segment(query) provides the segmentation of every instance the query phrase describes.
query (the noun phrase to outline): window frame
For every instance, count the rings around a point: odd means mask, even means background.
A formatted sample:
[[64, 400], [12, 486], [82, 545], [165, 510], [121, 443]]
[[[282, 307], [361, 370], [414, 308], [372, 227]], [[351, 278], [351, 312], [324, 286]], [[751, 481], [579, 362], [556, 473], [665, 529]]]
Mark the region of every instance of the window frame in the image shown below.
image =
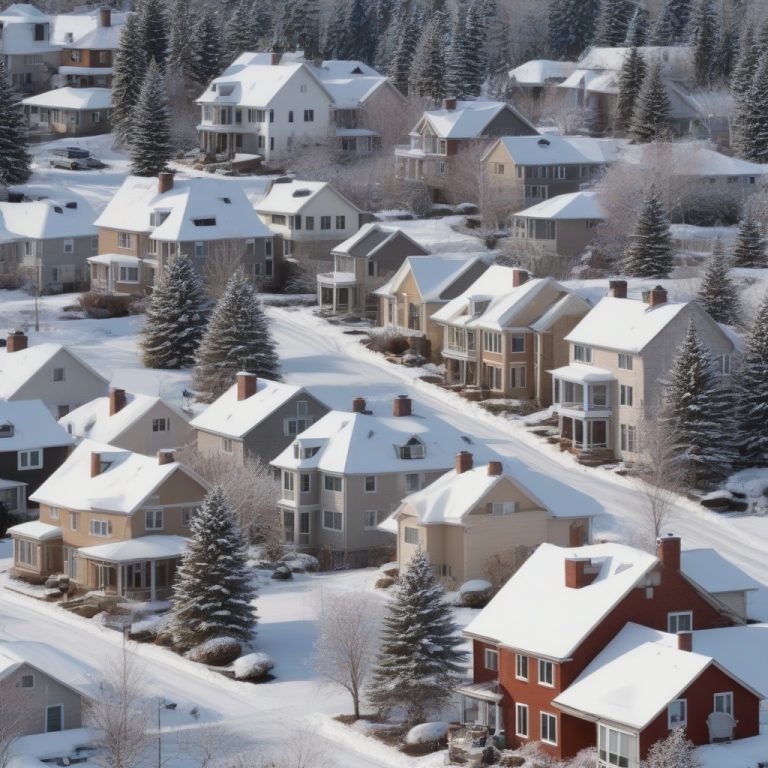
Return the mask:
[[[377, 489], [377, 475], [365, 475], [364, 478], [364, 493], [376, 493]], [[372, 480], [372, 487], [369, 487], [369, 480]]]
[[[321, 519], [322, 529], [329, 530], [336, 532], [343, 532], [343, 515], [342, 511], [323, 509]], [[331, 525], [326, 525], [326, 515], [331, 515]], [[334, 527], [338, 516], [339, 526]]]
[[629, 385], [621, 384], [619, 388], [620, 388], [620, 395], [619, 402], [621, 406], [629, 407], [633, 407], [633, 386]]
[[[667, 613], [667, 632], [671, 634], [677, 634], [691, 632], [693, 631], [693, 614], [692, 610], [688, 610], [684, 611], [673, 611]], [[689, 625], [687, 629], [680, 629], [678, 625], [680, 617], [687, 617]], [[674, 621], [676, 628], [672, 630], [672, 622]]]
[[62, 367], [53, 367], [52, 370], [52, 383], [57, 383], [66, 381], [66, 369]]
[[[144, 508], [145, 516], [144, 523], [146, 531], [153, 531], [164, 530], [164, 512], [163, 508]], [[150, 515], [152, 524], [150, 526]], [[157, 524], [159, 520], [159, 525]]]
[[320, 216], [320, 231], [330, 231], [331, 229], [332, 218], [329, 214], [328, 216]]
[[117, 231], [117, 247], [122, 250], [128, 250], [132, 248], [132, 233], [121, 231]]
[[323, 486], [323, 490], [335, 493], [339, 493], [343, 492], [343, 477], [338, 475], [324, 474]]
[[222, 437], [221, 449], [223, 453], [229, 454], [233, 454], [233, 439], [226, 437]]
[[[517, 702], [515, 704], [515, 735], [524, 738], [529, 738], [529, 709], [528, 704]], [[520, 728], [521, 719], [524, 719], [525, 730]], [[524, 712], [524, 718], [521, 718], [521, 712]]]
[[[687, 724], [687, 713], [688, 715], [687, 699], [682, 698], [671, 701], [668, 705], [667, 710], [668, 728], [672, 729], [679, 727], [685, 727]], [[674, 713], [673, 709], [676, 705], [680, 705], [680, 709], [682, 713], [682, 718], [676, 722], [674, 719]]]
[[573, 344], [573, 358], [574, 362], [578, 362], [584, 364], [592, 364], [593, 357], [592, 356], [592, 348], [589, 346], [581, 344]]
[[152, 433], [164, 432], [166, 433], [170, 431], [170, 419], [166, 417], [160, 418], [153, 418], [152, 423]]
[[336, 230], [346, 230], [346, 215], [336, 215], [335, 220], [335, 225]]
[[101, 538], [107, 538], [112, 535], [111, 522], [107, 520], [99, 519], [91, 519], [89, 522], [89, 535]]
[[528, 682], [529, 678], [529, 656], [526, 654], [522, 654], [516, 653], [515, 670], [515, 679]]
[[[27, 471], [44, 468], [44, 455], [43, 448], [34, 448], [17, 451], [17, 471]], [[32, 463], [31, 458], [31, 454], [37, 454], [37, 458], [36, 463]], [[26, 457], [26, 466], [24, 463], [24, 459], [21, 457]]]
[[[557, 723], [557, 716], [552, 713], [541, 711], [540, 714], [540, 739], [542, 743], [550, 745], [557, 746], [558, 742]], [[545, 722], [548, 722], [547, 731], [547, 736], [545, 739]], [[554, 738], [550, 736], [551, 731], [554, 731]]]
[[[554, 688], [555, 684], [554, 662], [544, 659], [539, 658], [537, 661], [537, 684], [544, 687]], [[541, 673], [548, 668], [550, 675], [549, 673], [550, 681], [547, 681], [546, 677]]]
[[[405, 544], [416, 546], [420, 546], [420, 534], [419, 529], [411, 526], [404, 526], [403, 533], [403, 540]], [[415, 537], [415, 541], [413, 540]]]
[[[23, 689], [30, 690], [35, 688], [35, 677], [34, 673], [25, 673], [20, 676], [19, 687]], [[25, 680], [31, 681], [29, 685], [25, 685]]]
[[623, 353], [619, 352], [617, 356], [617, 365], [618, 369], [622, 370], [626, 370], [630, 371], [633, 370], [633, 355], [627, 353]]
[[[380, 510], [376, 510], [366, 509], [364, 512], [364, 530], [378, 530]], [[370, 517], [372, 514], [372, 518]]]
[[484, 648], [484, 659], [483, 657], [484, 667], [486, 670], [498, 672], [499, 670], [499, 654], [498, 649]]
[[[713, 711], [726, 713], [735, 718], [734, 711], [734, 695], [733, 691], [714, 692], [713, 699]], [[718, 699], [722, 699], [730, 703], [729, 709], [718, 709]]]

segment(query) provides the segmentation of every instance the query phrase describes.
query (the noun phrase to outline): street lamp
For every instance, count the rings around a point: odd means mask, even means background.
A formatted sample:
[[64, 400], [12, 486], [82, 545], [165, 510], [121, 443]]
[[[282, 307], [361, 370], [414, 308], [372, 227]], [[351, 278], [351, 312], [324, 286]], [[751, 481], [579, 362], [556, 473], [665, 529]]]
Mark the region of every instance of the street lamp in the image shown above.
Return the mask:
[[163, 699], [159, 699], [157, 711], [158, 715], [158, 722], [157, 726], [158, 734], [158, 768], [161, 768], [162, 762], [162, 757], [161, 714], [163, 709], [168, 710], [175, 710], [178, 705], [174, 702], [167, 702]]

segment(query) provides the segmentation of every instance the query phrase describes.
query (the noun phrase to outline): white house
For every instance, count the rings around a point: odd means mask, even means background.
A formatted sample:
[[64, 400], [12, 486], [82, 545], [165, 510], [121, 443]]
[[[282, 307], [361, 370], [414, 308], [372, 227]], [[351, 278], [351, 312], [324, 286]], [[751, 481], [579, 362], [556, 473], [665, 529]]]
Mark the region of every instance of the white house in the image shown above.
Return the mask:
[[0, 12], [0, 27], [2, 31], [0, 38], [0, 54], [4, 60], [8, 76], [14, 88], [21, 93], [33, 93], [45, 89], [49, 84], [51, 72], [57, 68], [60, 62], [61, 47], [52, 40], [52, 24], [54, 18], [30, 4], [16, 2]]

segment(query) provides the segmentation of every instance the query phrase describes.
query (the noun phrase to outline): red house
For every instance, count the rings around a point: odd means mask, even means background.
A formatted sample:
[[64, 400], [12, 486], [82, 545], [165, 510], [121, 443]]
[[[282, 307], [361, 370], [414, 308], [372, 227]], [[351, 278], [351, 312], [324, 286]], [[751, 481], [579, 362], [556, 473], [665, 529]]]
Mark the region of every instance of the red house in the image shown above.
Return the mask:
[[[744, 625], [744, 617], [727, 602], [707, 591], [681, 568], [680, 538], [669, 536], [659, 539], [656, 556], [620, 544], [601, 544], [569, 549], [543, 543], [464, 632], [473, 642], [473, 684], [461, 688], [464, 722], [484, 723], [493, 733], [503, 729], [511, 746], [539, 740], [546, 751], [558, 759], [567, 759], [587, 747], [598, 745], [599, 765], [635, 768], [651, 746], [678, 725], [685, 725], [690, 739], [696, 744], [708, 743], [714, 738], [742, 738], [758, 734], [761, 694], [712, 656], [692, 651], [692, 632]], [[745, 590], [754, 583], [745, 576]]]

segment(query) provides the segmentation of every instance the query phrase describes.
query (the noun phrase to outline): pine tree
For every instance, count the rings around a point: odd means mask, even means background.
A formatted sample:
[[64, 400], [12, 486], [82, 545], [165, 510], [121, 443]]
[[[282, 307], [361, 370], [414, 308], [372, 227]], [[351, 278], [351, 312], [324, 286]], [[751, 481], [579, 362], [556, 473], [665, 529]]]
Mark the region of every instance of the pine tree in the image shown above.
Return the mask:
[[403, 94], [407, 95], [409, 78], [412, 64], [415, 53], [421, 27], [421, 17], [418, 11], [414, 9], [400, 26], [398, 40], [391, 59], [388, 74], [394, 84]]
[[630, 134], [635, 142], [644, 143], [668, 139], [670, 132], [669, 112], [670, 104], [663, 80], [660, 62], [653, 62], [648, 68], [644, 81], [636, 100], [630, 127]]
[[717, 59], [718, 47], [717, 29], [718, 23], [717, 17], [711, 0], [699, 0], [690, 22], [691, 28], [691, 44], [693, 48], [693, 59], [694, 73], [696, 84], [701, 87], [709, 87], [717, 73], [718, 65]]
[[665, 0], [660, 10], [655, 23], [652, 35], [653, 45], [669, 46], [685, 43], [691, 11], [691, 0]]
[[31, 173], [31, 159], [28, 149], [26, 122], [19, 94], [12, 88], [2, 56], [0, 59], [0, 187], [26, 182]]
[[583, 52], [594, 38], [600, 6], [598, 0], [550, 0], [548, 15], [549, 26], [548, 31], [550, 51], [555, 58], [570, 60], [577, 59]]
[[224, 47], [226, 51], [226, 65], [230, 64], [244, 52], [257, 50], [259, 38], [263, 32], [258, 23], [253, 0], [239, 0], [228, 20], [224, 29]]
[[722, 5], [719, 20], [719, 31], [717, 49], [715, 56], [716, 62], [714, 70], [717, 80], [726, 83], [730, 81], [735, 64], [738, 48], [738, 33], [735, 25], [734, 14], [727, 12], [726, 7]]
[[740, 366], [735, 377], [738, 407], [738, 420], [741, 460], [745, 466], [765, 466], [768, 462], [768, 295], [766, 295], [756, 314], [745, 344]]
[[627, 35], [628, 27], [636, 9], [633, 0], [602, 0], [595, 38], [594, 45], [612, 47], [621, 46]]
[[369, 700], [383, 711], [398, 705], [407, 709], [411, 720], [419, 723], [430, 710], [439, 711], [452, 695], [454, 686], [460, 681], [465, 653], [457, 649], [461, 641], [448, 604], [444, 600], [444, 591], [436, 580], [427, 556], [419, 549], [411, 560], [406, 571], [395, 586], [383, 620], [382, 642], [369, 690]]
[[709, 485], [728, 472], [733, 457], [729, 449], [727, 414], [723, 412], [719, 379], [715, 373], [710, 353], [699, 337], [692, 318], [683, 342], [677, 350], [665, 391], [665, 420], [670, 429], [677, 453], [684, 467], [691, 486]]
[[348, 54], [351, 59], [370, 63], [373, 59], [373, 54], [376, 48], [376, 41], [373, 35], [373, 22], [371, 17], [369, 0], [352, 0], [348, 17]]
[[673, 266], [673, 249], [668, 219], [662, 205], [660, 196], [655, 186], [651, 185], [643, 200], [643, 206], [624, 255], [624, 271], [629, 275], [635, 277], [649, 277], [658, 278], [667, 277]]
[[327, 27], [326, 32], [324, 48], [326, 59], [332, 59], [345, 60], [349, 58], [348, 54], [349, 42], [347, 25], [348, 23], [347, 4], [346, 0], [340, 0], [336, 4]]
[[759, 223], [747, 207], [744, 217], [740, 222], [733, 253], [733, 266], [740, 268], [762, 268], [768, 266], [768, 259], [766, 255], [766, 244]]
[[257, 619], [251, 603], [257, 595], [247, 568], [247, 550], [230, 503], [222, 487], [217, 485], [208, 494], [190, 524], [191, 537], [175, 577], [172, 593], [169, 627], [176, 645], [184, 651], [213, 638], [226, 636], [247, 642], [252, 638]]
[[154, 59], [160, 68], [164, 68], [168, 53], [169, 40], [168, 35], [169, 23], [167, 17], [164, 0], [140, 0], [137, 4], [138, 33], [139, 43], [144, 54], [147, 65]]
[[163, 76], [156, 62], [152, 60], [147, 71], [137, 102], [132, 111], [129, 141], [129, 153], [131, 160], [131, 173], [138, 176], [156, 176], [166, 168], [168, 160], [173, 156], [170, 138], [170, 116], [167, 103], [167, 95]]
[[143, 363], [147, 368], [176, 369], [192, 366], [205, 329], [208, 311], [208, 303], [201, 280], [188, 256], [181, 253], [171, 258], [156, 282], [147, 304], [145, 324], [142, 329], [140, 346], [143, 353]]
[[286, 0], [278, 5], [279, 9], [273, 31], [273, 49], [277, 51], [283, 51], [302, 50], [306, 59], [314, 59], [319, 52], [319, 9], [317, 0]]
[[469, 78], [469, 69], [468, 60], [472, 57], [467, 26], [467, 9], [466, 2], [461, 1], [458, 5], [455, 18], [451, 27], [450, 38], [446, 54], [446, 90], [449, 95], [461, 99], [465, 98], [468, 94], [467, 82]]
[[466, 72], [465, 91], [468, 96], [476, 97], [481, 94], [482, 86], [485, 79], [487, 66], [485, 46], [486, 36], [486, 19], [484, 13], [483, 0], [471, 0], [467, 11], [466, 24], [466, 37], [469, 55], [466, 62]]
[[642, 2], [637, 2], [629, 22], [625, 39], [624, 45], [630, 47], [640, 47], [646, 45], [649, 34], [649, 15], [647, 10]]
[[731, 145], [736, 155], [741, 155], [745, 152], [746, 134], [745, 126], [747, 122], [750, 108], [749, 96], [759, 57], [759, 52], [755, 41], [754, 28], [752, 24], [745, 24], [739, 43], [739, 54], [734, 65], [730, 80], [730, 89], [734, 99], [733, 117], [731, 123]]
[[646, 66], [644, 58], [636, 47], [631, 47], [625, 58], [619, 77], [619, 93], [617, 107], [617, 111], [625, 132], [632, 123], [632, 116], [636, 102], [646, 75]]
[[112, 101], [113, 105], [111, 119], [114, 133], [123, 144], [129, 141], [133, 108], [137, 102], [147, 68], [147, 64], [142, 50], [139, 35], [138, 18], [136, 14], [128, 14], [120, 35], [120, 43], [115, 55], [112, 88]]
[[201, 87], [205, 86], [221, 73], [222, 67], [221, 59], [222, 43], [219, 25], [214, 11], [211, 6], [204, 6], [197, 23], [194, 28], [192, 45], [193, 53], [191, 64], [190, 75], [193, 81]]
[[239, 270], [230, 279], [222, 297], [216, 305], [198, 350], [193, 386], [200, 401], [210, 403], [229, 387], [238, 371], [247, 371], [272, 380], [279, 379], [279, 362], [267, 322], [252, 286]]
[[[171, 6], [168, 39], [168, 64], [170, 68], [181, 74], [186, 82], [192, 77], [192, 72], [196, 51], [194, 43], [190, 41], [190, 36], [195, 27], [189, 0], [173, 0]], [[206, 5], [205, 10], [210, 7]]]
[[409, 86], [409, 94], [430, 98], [438, 104], [447, 95], [445, 79], [445, 64], [442, 53], [444, 20], [442, 13], [437, 13], [432, 16], [425, 30], [418, 50], [414, 58], [412, 73]]
[[747, 98], [737, 103], [739, 134], [737, 152], [742, 158], [759, 163], [768, 163], [768, 49], [760, 57]]
[[736, 325], [739, 319], [739, 303], [738, 292], [730, 274], [730, 263], [725, 253], [721, 239], [717, 238], [714, 245], [711, 259], [705, 273], [699, 293], [699, 301], [707, 312], [715, 321], [729, 325]]

